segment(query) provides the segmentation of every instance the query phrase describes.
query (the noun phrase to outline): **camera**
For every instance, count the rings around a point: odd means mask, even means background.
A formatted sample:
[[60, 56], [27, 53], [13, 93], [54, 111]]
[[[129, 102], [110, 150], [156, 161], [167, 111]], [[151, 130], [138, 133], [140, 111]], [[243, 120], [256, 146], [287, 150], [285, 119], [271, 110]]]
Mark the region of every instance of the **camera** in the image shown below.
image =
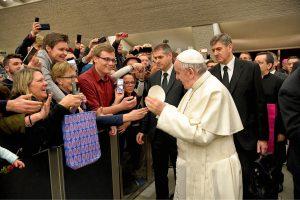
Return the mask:
[[105, 36], [102, 36], [104, 37], [100, 37], [98, 40], [98, 43], [105, 43], [107, 40]]
[[140, 53], [151, 53], [152, 52], [152, 48], [150, 47], [142, 47], [139, 52]]
[[50, 24], [40, 24], [41, 28], [38, 30], [50, 30]]
[[[40, 24], [41, 28], [38, 30], [50, 30], [50, 24]], [[39, 22], [39, 17], [35, 17], [35, 21], [34, 19], [35, 22]]]
[[134, 55], [134, 56], [138, 54], [140, 52], [136, 49], [129, 51], [129, 53], [133, 55]]

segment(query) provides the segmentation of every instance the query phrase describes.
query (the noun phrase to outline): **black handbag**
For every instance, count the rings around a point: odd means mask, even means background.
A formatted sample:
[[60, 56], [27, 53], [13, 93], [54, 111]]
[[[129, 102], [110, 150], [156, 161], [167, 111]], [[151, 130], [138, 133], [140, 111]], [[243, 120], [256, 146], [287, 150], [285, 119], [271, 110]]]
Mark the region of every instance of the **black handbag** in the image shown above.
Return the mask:
[[253, 164], [250, 178], [250, 182], [249, 189], [252, 194], [254, 198], [261, 199], [277, 199], [278, 195], [277, 183], [276, 182], [274, 177], [275, 167], [275, 162], [274, 157], [271, 153], [267, 155], [261, 155]]

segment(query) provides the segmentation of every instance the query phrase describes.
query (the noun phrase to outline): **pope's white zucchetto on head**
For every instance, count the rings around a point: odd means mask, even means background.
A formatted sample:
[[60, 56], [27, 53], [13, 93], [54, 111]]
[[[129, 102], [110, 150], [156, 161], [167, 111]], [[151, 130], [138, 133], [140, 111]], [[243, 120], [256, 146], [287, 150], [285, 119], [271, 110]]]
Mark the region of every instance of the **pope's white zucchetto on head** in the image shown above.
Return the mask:
[[190, 64], [198, 64], [205, 63], [205, 59], [203, 57], [201, 53], [193, 49], [189, 49], [187, 50], [186, 50], [182, 52], [177, 56], [177, 60], [183, 63]]

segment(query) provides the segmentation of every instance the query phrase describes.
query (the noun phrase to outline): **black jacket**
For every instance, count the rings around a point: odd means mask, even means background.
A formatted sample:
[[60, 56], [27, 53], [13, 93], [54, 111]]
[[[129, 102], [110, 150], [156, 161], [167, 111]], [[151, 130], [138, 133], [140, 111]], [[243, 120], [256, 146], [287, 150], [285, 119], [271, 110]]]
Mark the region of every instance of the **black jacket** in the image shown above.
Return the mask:
[[[268, 126], [267, 109], [264, 95], [262, 87], [261, 72], [259, 66], [253, 62], [245, 61], [235, 58], [234, 68], [232, 77], [230, 83], [230, 92], [236, 105], [238, 111], [244, 127], [244, 130], [238, 132], [235, 136], [237, 140], [245, 150], [256, 150], [257, 140], [268, 140], [268, 133], [269, 135]], [[222, 80], [221, 73], [221, 67], [219, 63], [209, 71], [221, 81]]]
[[292, 172], [300, 172], [300, 88], [300, 67], [298, 69], [291, 73], [288, 77], [284, 82], [279, 92], [279, 104], [281, 111], [282, 116], [287, 132], [287, 137], [289, 140], [288, 161], [287, 162], [288, 169]]
[[[169, 104], [173, 105], [177, 107], [183, 96], [185, 92], [185, 90], [181, 82], [177, 80], [176, 79], [175, 71], [173, 68], [168, 85], [168, 89], [167, 89], [165, 102]], [[148, 113], [143, 120], [141, 124], [141, 132], [142, 132], [147, 135], [151, 138], [153, 137], [156, 131], [157, 120], [156, 116], [153, 113], [149, 112]], [[152, 86], [156, 85], [160, 85], [161, 87], [161, 81], [162, 71], [160, 70], [154, 74], [149, 78], [147, 86], [149, 90]]]
[[22, 55], [23, 59], [25, 58], [28, 52], [28, 47], [31, 47], [33, 43], [34, 43], [36, 38], [32, 36], [30, 35], [32, 34], [28, 34], [24, 39], [20, 46], [17, 47], [15, 51], [16, 54], [18, 54]]

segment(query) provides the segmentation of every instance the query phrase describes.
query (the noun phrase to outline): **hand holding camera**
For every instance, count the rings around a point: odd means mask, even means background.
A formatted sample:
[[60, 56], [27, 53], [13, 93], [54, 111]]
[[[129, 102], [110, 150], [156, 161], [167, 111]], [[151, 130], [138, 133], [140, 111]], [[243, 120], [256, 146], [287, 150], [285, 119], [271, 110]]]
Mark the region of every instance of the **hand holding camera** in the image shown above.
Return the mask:
[[133, 63], [132, 66], [132, 72], [135, 73], [143, 73], [145, 70], [145, 68], [143, 64], [141, 63]]
[[40, 32], [40, 28], [41, 28], [40, 24], [38, 22], [34, 22], [32, 25], [31, 35], [34, 37]]
[[115, 36], [116, 36], [116, 40], [120, 41], [121, 40], [128, 37], [128, 33], [122, 32], [118, 33], [116, 33]]
[[97, 44], [99, 39], [100, 38], [95, 38], [91, 40], [89, 44], [89, 48], [91, 49], [94, 45], [95, 44]]
[[[41, 26], [37, 29], [40, 30], [50, 30], [50, 24], [38, 24]], [[35, 22], [38, 23], [39, 22], [39, 18], [37, 17], [35, 17]]]
[[75, 49], [76, 49], [80, 50], [81, 44], [81, 39], [82, 35], [78, 34], [77, 33], [77, 37], [75, 43]]

